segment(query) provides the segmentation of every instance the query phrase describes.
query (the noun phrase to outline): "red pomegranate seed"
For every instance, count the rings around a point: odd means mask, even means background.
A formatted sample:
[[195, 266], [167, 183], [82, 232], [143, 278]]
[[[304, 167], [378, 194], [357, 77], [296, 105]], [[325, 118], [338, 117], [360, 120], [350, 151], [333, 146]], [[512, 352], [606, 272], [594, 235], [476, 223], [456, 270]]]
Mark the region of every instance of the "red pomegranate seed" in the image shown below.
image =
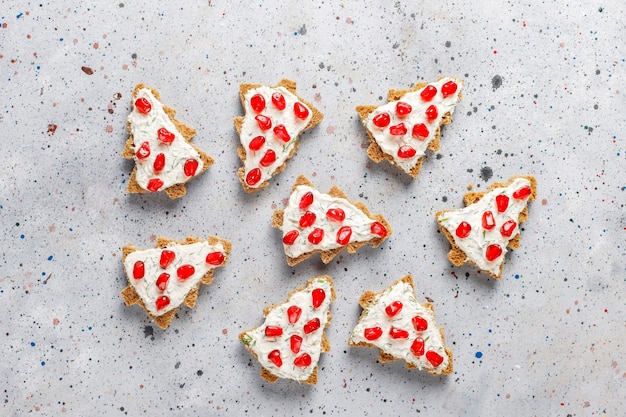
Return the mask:
[[452, 81], [448, 81], [441, 87], [442, 94], [444, 98], [454, 94], [457, 90], [457, 86], [458, 87], [456, 83]]
[[439, 354], [434, 351], [430, 350], [426, 352], [426, 357], [429, 362], [435, 367], [437, 367], [442, 363], [444, 358]]
[[164, 185], [163, 181], [157, 178], [150, 179], [147, 185], [147, 189], [152, 192], [156, 192]]
[[487, 247], [486, 251], [486, 255], [485, 255], [488, 261], [493, 261], [499, 257], [502, 253], [502, 249], [499, 245], [495, 244], [492, 244]]
[[513, 197], [516, 199], [524, 199], [529, 196], [531, 195], [532, 191], [530, 187], [528, 186], [523, 186], [523, 187], [513, 193]]
[[431, 122], [438, 118], [438, 111], [436, 106], [435, 105], [431, 105], [426, 109], [425, 114], [428, 121]]
[[414, 125], [412, 131], [412, 136], [418, 140], [422, 140], [426, 139], [429, 135], [429, 131], [425, 124], [421, 123], [419, 124]]
[[388, 317], [391, 318], [398, 314], [401, 310], [403, 306], [402, 302], [398, 301], [394, 301], [384, 309]]
[[282, 94], [278, 92], [274, 92], [272, 95], [272, 102], [275, 107], [279, 110], [284, 110], [286, 106], [285, 98]]
[[293, 245], [298, 237], [300, 233], [296, 230], [292, 230], [284, 235], [283, 239], [283, 243], [286, 245]]
[[157, 173], [161, 171], [164, 168], [165, 164], [165, 156], [163, 153], [159, 153], [156, 157], [153, 166], [154, 172]]
[[337, 232], [336, 237], [336, 241], [338, 244], [343, 246], [349, 244], [352, 232], [352, 231], [351, 227], [346, 225], [347, 226], [342, 226]]
[[373, 117], [372, 121], [374, 125], [380, 128], [383, 128], [389, 125], [391, 119], [388, 113], [381, 113]]
[[471, 226], [468, 222], [462, 221], [457, 228], [455, 233], [457, 237], [461, 238], [465, 238], [470, 235], [471, 230]]
[[191, 177], [195, 175], [196, 172], [199, 165], [198, 161], [195, 159], [191, 158], [186, 161], [184, 165], [184, 173], [187, 177]]
[[147, 141], [142, 143], [136, 152], [136, 155], [138, 159], [143, 159], [147, 158], [150, 154], [151, 153], [150, 149], [150, 145]]
[[259, 162], [260, 166], [267, 167], [273, 164], [276, 160], [276, 154], [272, 149], [268, 149], [264, 155]]
[[250, 104], [253, 110], [257, 113], [259, 113], [264, 110], [265, 106], [265, 101], [264, 97], [260, 94], [256, 94], [250, 98]]
[[409, 337], [409, 335], [407, 331], [397, 328], [392, 326], [390, 329], [389, 334], [391, 338], [396, 339], [405, 339]]
[[294, 112], [295, 116], [299, 119], [304, 120], [309, 116], [309, 110], [303, 104], [299, 102], [295, 102], [294, 105]]
[[298, 335], [293, 334], [290, 338], [290, 347], [291, 351], [295, 354], [299, 353], [303, 338]]
[[509, 220], [503, 224], [500, 230], [502, 236], [505, 237], [511, 237], [513, 233], [517, 226], [516, 222], [513, 220]]
[[157, 133], [158, 139], [161, 142], [165, 144], [169, 144], [173, 142], [175, 138], [175, 134], [168, 131], [166, 128], [162, 127], [163, 128], [158, 129]]
[[187, 279], [192, 276], [195, 272], [195, 268], [192, 265], [187, 264], [180, 266], [177, 270], [177, 274], [178, 278], [182, 281]]
[[424, 355], [424, 341], [423, 339], [419, 337], [415, 339], [410, 348], [410, 351], [417, 357]]
[[326, 216], [331, 220], [340, 223], [345, 219], [345, 213], [343, 209], [339, 208], [331, 208], [326, 212]]
[[301, 308], [295, 305], [289, 307], [287, 311], [288, 319], [289, 323], [293, 324], [297, 322], [301, 316], [302, 310]]
[[170, 277], [170, 274], [163, 272], [165, 273], [160, 274], [155, 284], [157, 288], [161, 291], [165, 291], [168, 282]]
[[313, 202], [313, 196], [312, 192], [309, 191], [303, 195], [300, 201], [299, 206], [300, 209], [305, 209], [309, 207]]
[[308, 322], [304, 325], [303, 330], [305, 334], [309, 334], [320, 328], [321, 324], [319, 318], [314, 318]]
[[145, 115], [149, 113], [151, 111], [152, 107], [149, 101], [145, 98], [138, 98], [135, 102], [135, 106], [138, 112]]
[[383, 332], [381, 328], [379, 327], [374, 327], [372, 328], [368, 328], [364, 329], [364, 338], [371, 341], [380, 338]]
[[386, 237], [387, 235], [387, 230], [384, 225], [377, 221], [373, 223], [372, 224], [370, 228], [371, 233], [377, 235], [382, 238]]
[[496, 197], [496, 202], [497, 210], [500, 214], [501, 213], [505, 212], [508, 207], [509, 202], [509, 198], [505, 195], [499, 195], [497, 196]]
[[280, 140], [286, 143], [288, 143], [291, 139], [291, 138], [286, 128], [283, 124], [281, 124], [276, 126], [273, 130], [276, 137]]
[[225, 257], [223, 253], [218, 251], [214, 252], [208, 253], [205, 259], [205, 263], [212, 265], [217, 266], [221, 265], [224, 261]]
[[416, 150], [412, 147], [409, 145], [402, 145], [398, 150], [397, 154], [399, 158], [407, 159], [410, 158], [414, 157], [416, 154]]
[[275, 349], [268, 354], [268, 360], [270, 360], [275, 366], [280, 368], [282, 365], [282, 360], [279, 349]]
[[162, 310], [170, 304], [170, 298], [164, 295], [159, 297], [158, 297], [155, 302], [155, 303], [157, 310], [158, 311]]
[[165, 269], [166, 268], [170, 265], [175, 258], [176, 256], [174, 252], [166, 249], [161, 252], [159, 264], [160, 264], [161, 268]]
[[265, 331], [265, 336], [268, 337], [273, 337], [280, 336], [284, 333], [282, 327], [278, 326], [266, 326]]
[[308, 241], [312, 244], [318, 244], [323, 240], [324, 234], [324, 230], [320, 228], [315, 228], [308, 236]]
[[419, 316], [414, 316], [411, 321], [412, 321], [412, 324], [416, 331], [420, 332], [428, 329], [428, 321], [422, 317], [418, 315]]
[[265, 141], [265, 137], [260, 135], [252, 139], [249, 144], [249, 149], [252, 151], [258, 151], [264, 145]]
[[402, 136], [406, 134], [407, 133], [407, 129], [404, 123], [400, 123], [389, 128], [389, 133], [394, 136]]
[[270, 118], [264, 115], [258, 114], [260, 115], [255, 116], [255, 119], [260, 129], [264, 131], [269, 130], [272, 126], [272, 122]]
[[420, 94], [421, 97], [423, 101], [429, 101], [436, 95], [437, 91], [436, 87], [432, 86], [433, 85], [429, 85], [424, 88]]
[[250, 170], [246, 176], [246, 184], [249, 186], [253, 186], [257, 184], [260, 181], [261, 177], [261, 171], [259, 168], [255, 168], [251, 170]]
[[396, 105], [396, 113], [398, 117], [402, 118], [411, 113], [412, 109], [411, 105], [405, 102], [398, 101]]
[[145, 267], [144, 262], [140, 261], [136, 261], [133, 267], [133, 275], [134, 279], [140, 279], [144, 277], [145, 273]]
[[310, 355], [306, 354], [308, 353], [303, 353], [302, 355], [294, 359], [294, 365], [298, 367], [306, 367], [310, 365], [311, 365], [312, 361]]
[[316, 220], [316, 214], [310, 211], [306, 211], [301, 217], [299, 221], [299, 225], [301, 228], [305, 228], [310, 226], [314, 224]]
[[483, 213], [482, 220], [482, 225], [485, 230], [490, 230], [494, 228], [495, 226], [495, 219], [492, 212], [491, 211], [487, 211]]
[[312, 294], [312, 305], [315, 309], [319, 308], [325, 299], [326, 295], [325, 290], [321, 288], [317, 288], [312, 291], [311, 296]]

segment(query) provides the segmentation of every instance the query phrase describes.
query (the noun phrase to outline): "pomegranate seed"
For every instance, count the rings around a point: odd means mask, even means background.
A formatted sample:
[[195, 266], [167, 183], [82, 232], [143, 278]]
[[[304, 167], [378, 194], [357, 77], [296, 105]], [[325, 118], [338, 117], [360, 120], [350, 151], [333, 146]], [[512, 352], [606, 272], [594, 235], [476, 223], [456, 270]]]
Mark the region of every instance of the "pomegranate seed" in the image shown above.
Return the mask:
[[449, 81], [442, 85], [441, 91], [444, 98], [454, 94], [457, 90], [457, 86], [458, 87], [456, 83], [452, 81]]
[[438, 118], [438, 111], [436, 106], [435, 105], [431, 105], [426, 109], [425, 114], [428, 121], [431, 122]]
[[177, 274], [178, 278], [182, 281], [187, 279], [192, 276], [195, 272], [195, 268], [192, 265], [187, 264], [180, 266], [177, 270]]
[[265, 101], [264, 97], [260, 94], [256, 94], [250, 98], [250, 104], [253, 110], [257, 113], [259, 113], [264, 110], [265, 106]]
[[400, 123], [389, 128], [389, 133], [394, 136], [402, 136], [406, 134], [407, 133], [407, 129], [404, 123]]
[[246, 176], [246, 184], [250, 186], [254, 186], [255, 185], [260, 181], [261, 177], [261, 171], [259, 168], [255, 168], [248, 172]]
[[324, 234], [324, 230], [320, 228], [315, 228], [308, 236], [308, 241], [312, 244], [318, 244], [323, 240]]
[[434, 351], [430, 350], [426, 352], [426, 357], [429, 362], [435, 367], [437, 367], [442, 363], [444, 358], [439, 354]]
[[270, 337], [281, 336], [283, 333], [283, 329], [279, 326], [266, 326], [265, 331], [265, 335], [266, 337]]
[[422, 317], [420, 316], [414, 316], [411, 321], [413, 326], [415, 330], [419, 332], [424, 331], [428, 329], [428, 321]]
[[419, 337], [415, 339], [410, 348], [411, 353], [417, 357], [424, 355], [424, 341], [423, 339]]
[[284, 110], [286, 106], [285, 98], [284, 97], [281, 93], [277, 92], [274, 92], [271, 97], [273, 105], [279, 110]]
[[302, 310], [301, 308], [295, 305], [294, 305], [290, 307], [289, 307], [287, 311], [288, 319], [289, 323], [293, 324], [297, 322], [301, 316]]
[[280, 352], [277, 348], [268, 354], [268, 360], [270, 360], [275, 366], [280, 368], [282, 365], [282, 361], [281, 357]]
[[497, 210], [500, 214], [501, 213], [505, 212], [508, 207], [509, 202], [509, 198], [505, 195], [499, 195], [497, 196], [496, 197], [496, 202]]
[[412, 136], [417, 139], [419, 140], [423, 140], [428, 137], [430, 132], [429, 131], [425, 124], [421, 123], [414, 125], [414, 126], [412, 130]]
[[391, 119], [388, 113], [381, 113], [373, 117], [372, 121], [374, 125], [380, 128], [383, 128], [389, 125]]
[[500, 230], [502, 236], [505, 237], [511, 237], [513, 233], [517, 226], [516, 222], [513, 220], [509, 220], [503, 224]]
[[345, 219], [345, 213], [343, 209], [339, 208], [331, 208], [326, 212], [326, 216], [331, 220], [340, 223]]
[[294, 365], [298, 367], [305, 367], [310, 366], [312, 362], [311, 358], [307, 353], [303, 353], [302, 355], [294, 359]]
[[259, 164], [264, 167], [267, 167], [273, 164], [276, 160], [276, 154], [272, 149], [268, 149], [260, 161]]
[[370, 340], [370, 341], [378, 339], [382, 334], [383, 333], [381, 328], [379, 327], [375, 327], [371, 328], [368, 328], [364, 329], [364, 335], [365, 339]]
[[265, 137], [260, 135], [252, 139], [249, 144], [249, 149], [252, 151], [257, 151], [264, 145], [265, 141]]
[[487, 211], [483, 213], [482, 220], [482, 225], [485, 230], [490, 230], [494, 228], [495, 226], [495, 220], [492, 212], [491, 211]]
[[145, 273], [145, 267], [144, 262], [140, 261], [136, 261], [133, 267], [133, 275], [134, 279], [140, 279], [144, 277]]
[[462, 221], [457, 228], [455, 233], [457, 237], [461, 238], [465, 238], [470, 235], [471, 230], [471, 226], [468, 222]]
[[370, 228], [371, 233], [377, 235], [382, 238], [386, 237], [387, 235], [387, 230], [384, 225], [377, 221], [373, 223], [372, 224]]
[[151, 111], [152, 107], [149, 101], [145, 98], [138, 98], [135, 102], [135, 106], [138, 112], [142, 114], [147, 114]]
[[502, 253], [502, 249], [499, 245], [495, 244], [492, 244], [487, 247], [486, 251], [486, 255], [485, 255], [488, 261], [493, 261], [499, 257]]
[[184, 165], [184, 174], [189, 177], [190, 177], [194, 176], [196, 172], [199, 165], [198, 161], [195, 159], [191, 158], [186, 161]]
[[336, 241], [338, 244], [343, 246], [348, 244], [350, 241], [352, 230], [350, 226], [342, 226], [337, 232], [336, 237]]
[[156, 192], [164, 185], [163, 181], [157, 178], [150, 179], [147, 185], [147, 189], [152, 192]]
[[299, 225], [301, 228], [305, 228], [310, 226], [314, 224], [316, 220], [316, 214], [310, 211], [306, 211], [301, 217], [299, 221]]
[[391, 338], [396, 339], [405, 339], [409, 337], [409, 335], [407, 331], [397, 328], [392, 326], [390, 329], [389, 334]]
[[321, 324], [319, 318], [314, 318], [308, 322], [304, 325], [303, 330], [305, 334], [309, 334], [320, 328]]
[[399, 101], [396, 105], [396, 113], [398, 117], [402, 118], [411, 113], [412, 109], [411, 105], [407, 103]]
[[528, 186], [524, 186], [518, 190], [513, 193], [513, 197], [516, 199], [524, 199], [527, 197], [531, 195], [532, 191], [530, 187]]
[[270, 118], [266, 116], [260, 114], [254, 117], [260, 129], [264, 131], [268, 130], [272, 127], [272, 123]]
[[302, 104], [303, 103], [297, 102], [295, 103], [294, 104], [294, 112], [295, 116], [299, 119], [304, 120], [309, 116], [309, 109]]
[[158, 297], [155, 302], [155, 303], [157, 310], [158, 311], [162, 310], [170, 304], [170, 298], [164, 295], [159, 297]]
[[174, 252], [166, 249], [161, 252], [159, 264], [160, 264], [161, 268], [165, 269], [166, 268], [170, 265], [175, 258], [176, 256]]
[[165, 273], [160, 274], [155, 284], [157, 288], [161, 291], [165, 291], [168, 282], [170, 277], [170, 274], [163, 272]]
[[295, 354], [299, 353], [303, 338], [298, 335], [292, 335], [290, 338], [290, 347], [291, 351]]
[[293, 245], [298, 237], [300, 233], [296, 230], [292, 230], [284, 235], [283, 239], [283, 243], [286, 245]]
[[407, 159], [410, 158], [414, 157], [416, 154], [416, 150], [412, 147], [409, 145], [402, 145], [398, 150], [397, 154], [399, 158]]
[[326, 295], [325, 291], [321, 288], [317, 288], [312, 291], [312, 305], [315, 309], [319, 308], [325, 299]]
[[212, 265], [217, 266], [221, 265], [224, 261], [225, 257], [223, 253], [218, 251], [207, 254], [205, 260], [206, 263]]
[[280, 140], [286, 143], [288, 143], [291, 139], [291, 138], [286, 128], [283, 124], [281, 124], [276, 126], [273, 130], [276, 137]]
[[161, 142], [165, 144], [169, 144], [173, 142], [175, 138], [175, 134], [168, 131], [166, 128], [162, 127], [163, 128], [158, 129], [157, 133], [158, 139]]
[[424, 88], [420, 94], [421, 97], [423, 101], [429, 101], [436, 95], [437, 91], [436, 87], [432, 86], [433, 85], [429, 85]]
[[136, 155], [138, 159], [143, 159], [147, 158], [150, 154], [150, 146], [148, 141], [142, 143], [136, 152], [135, 156]]
[[388, 317], [391, 318], [398, 314], [401, 310], [403, 306], [402, 302], [398, 301], [394, 301], [384, 309]]
[[299, 206], [300, 209], [305, 209], [309, 207], [313, 202], [313, 196], [312, 192], [309, 191], [303, 195], [300, 201]]
[[164, 168], [165, 164], [165, 156], [163, 153], [159, 153], [156, 157], [153, 166], [154, 172], [157, 173], [161, 171]]

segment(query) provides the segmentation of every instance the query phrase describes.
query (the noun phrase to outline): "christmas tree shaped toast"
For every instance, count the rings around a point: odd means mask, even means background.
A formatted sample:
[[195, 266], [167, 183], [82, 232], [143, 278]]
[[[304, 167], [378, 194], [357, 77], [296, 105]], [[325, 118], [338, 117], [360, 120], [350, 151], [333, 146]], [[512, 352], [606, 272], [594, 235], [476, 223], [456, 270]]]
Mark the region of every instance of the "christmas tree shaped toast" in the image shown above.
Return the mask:
[[164, 191], [172, 200], [186, 195], [186, 182], [207, 170], [214, 163], [213, 159], [190, 142], [197, 131], [174, 118], [176, 111], [162, 104], [157, 90], [138, 83], [133, 92], [131, 102], [132, 110], [127, 119], [127, 128], [130, 136], [125, 145], [122, 156], [127, 159], [135, 159], [135, 164], [128, 186], [129, 193], [140, 193]]
[[380, 348], [379, 362], [402, 360], [406, 361], [407, 368], [417, 368], [435, 375], [449, 374], [453, 372], [453, 363], [452, 352], [445, 345], [444, 331], [436, 326], [433, 306], [429, 303], [420, 304], [416, 299], [413, 283], [411, 276], [407, 275], [378, 294], [368, 290], [358, 299], [363, 311], [348, 341], [349, 346], [362, 347], [366, 346]]
[[290, 293], [286, 302], [266, 307], [264, 311], [265, 321], [263, 325], [241, 333], [240, 339], [244, 345], [257, 359], [261, 365], [261, 377], [270, 382], [276, 382], [280, 377], [310, 384], [316, 384], [318, 377], [318, 363], [321, 353], [329, 351], [330, 346], [324, 331], [331, 321], [330, 305], [336, 298], [332, 278], [328, 276], [319, 276], [309, 280], [306, 286]]
[[370, 243], [373, 247], [377, 247], [392, 234], [392, 229], [381, 214], [371, 214], [362, 203], [349, 201], [343, 192], [334, 185], [327, 194], [319, 192], [305, 176], [299, 176], [294, 184], [286, 209], [274, 211], [273, 226], [283, 231], [283, 248], [289, 265], [294, 266], [316, 253], [320, 253], [322, 261], [327, 264], [339, 253], [345, 249], [350, 253], [354, 253], [365, 244]]
[[501, 279], [507, 247], [513, 249], [518, 249], [520, 241], [520, 223], [526, 221], [528, 216], [527, 202], [535, 200], [536, 194], [536, 179], [531, 176], [517, 176], [512, 178], [506, 183], [493, 183], [486, 192], [470, 192], [465, 194], [464, 199], [466, 207], [462, 209], [441, 211], [436, 213], [436, 218], [441, 230], [452, 245], [452, 249], [448, 253], [449, 260], [456, 266], [460, 266], [466, 262], [473, 264], [496, 279]]
[[440, 126], [450, 123], [456, 105], [461, 97], [462, 81], [451, 77], [444, 77], [433, 83], [418, 83], [410, 90], [390, 90], [388, 94], [388, 103], [381, 106], [369, 105], [357, 106], [357, 111], [370, 139], [370, 145], [367, 151], [368, 157], [378, 163], [385, 160], [401, 169], [415, 179], [419, 174], [426, 149], [437, 151], [440, 146]]
[[138, 303], [160, 328], [166, 329], [173, 319], [179, 306], [183, 304], [190, 308], [195, 306], [201, 284], [211, 285], [215, 268], [225, 266], [231, 249], [231, 242], [211, 236], [206, 240], [190, 237], [181, 242], [160, 237], [157, 238], [156, 248], [142, 250], [129, 245], [122, 248], [123, 254], [122, 261], [129, 285], [120, 293], [127, 307]]
[[234, 118], [234, 125], [240, 137], [241, 144], [238, 148], [238, 154], [243, 164], [237, 173], [245, 191], [251, 193], [266, 187], [273, 176], [284, 170], [287, 162], [295, 153], [299, 146], [299, 136], [302, 132], [315, 126], [323, 119], [323, 114], [311, 104], [296, 94], [296, 82], [284, 79], [276, 86], [267, 86], [259, 84], [241, 84], [240, 89], [240, 99], [246, 115]]

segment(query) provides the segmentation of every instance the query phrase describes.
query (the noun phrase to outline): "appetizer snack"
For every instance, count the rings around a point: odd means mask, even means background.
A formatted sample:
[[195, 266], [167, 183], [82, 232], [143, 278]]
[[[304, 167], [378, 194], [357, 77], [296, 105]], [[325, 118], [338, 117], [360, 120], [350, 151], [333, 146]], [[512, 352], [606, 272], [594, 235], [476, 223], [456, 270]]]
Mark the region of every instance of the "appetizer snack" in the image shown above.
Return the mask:
[[135, 164], [127, 187], [130, 193], [140, 193], [164, 191], [172, 200], [186, 195], [186, 182], [209, 168], [214, 163], [213, 159], [190, 142], [197, 131], [174, 118], [176, 111], [162, 104], [157, 91], [140, 83], [134, 89], [131, 102], [132, 111], [127, 119], [127, 128], [130, 136], [123, 149], [122, 156], [127, 159], [135, 159]]
[[318, 276], [309, 280], [305, 288], [300, 288], [290, 293], [286, 302], [266, 307], [263, 314], [266, 320], [263, 325], [241, 333], [239, 337], [244, 345], [257, 359], [261, 365], [261, 378], [274, 383], [279, 377], [315, 385], [318, 378], [318, 363], [321, 352], [326, 352], [331, 349], [324, 331], [331, 321], [330, 305], [336, 298], [332, 278], [328, 276]]
[[296, 82], [284, 79], [276, 86], [267, 86], [259, 84], [241, 84], [240, 89], [240, 98], [246, 115], [234, 118], [234, 125], [240, 137], [241, 144], [238, 148], [238, 154], [243, 164], [237, 173], [245, 191], [251, 193], [259, 190], [269, 185], [270, 178], [284, 170], [287, 160], [294, 155], [299, 145], [299, 136], [302, 132], [315, 126], [323, 120], [323, 115], [311, 104], [296, 94]]
[[466, 262], [473, 264], [496, 279], [501, 279], [507, 247], [513, 249], [518, 249], [520, 241], [520, 234], [519, 224], [526, 221], [528, 216], [527, 204], [536, 198], [536, 181], [534, 177], [528, 175], [512, 177], [507, 183], [493, 183], [486, 192], [470, 192], [465, 194], [464, 199], [466, 205], [464, 209], [440, 211], [436, 213], [436, 218], [441, 230], [450, 242], [452, 247], [448, 254], [449, 260], [456, 266], [460, 266]]
[[388, 94], [388, 103], [379, 107], [372, 105], [357, 106], [357, 111], [370, 139], [370, 145], [367, 151], [368, 156], [376, 163], [386, 160], [416, 179], [419, 174], [426, 149], [437, 151], [440, 146], [440, 131], [441, 125], [450, 123], [456, 105], [461, 98], [462, 80], [450, 77], [444, 77], [431, 84], [419, 83], [409, 90], [390, 90]]
[[166, 329], [172, 321], [179, 306], [183, 304], [190, 308], [194, 308], [198, 295], [200, 284], [211, 285], [215, 268], [226, 265], [231, 248], [231, 242], [211, 236], [206, 240], [190, 237], [181, 242], [161, 237], [157, 238], [156, 248], [142, 250], [129, 245], [122, 248], [124, 269], [128, 279], [128, 286], [120, 293], [127, 307], [138, 303], [159, 327]]
[[416, 299], [411, 275], [407, 275], [379, 293], [365, 291], [359, 299], [359, 303], [363, 309], [361, 316], [348, 341], [348, 345], [362, 347], [366, 346], [380, 348], [379, 362], [386, 362], [404, 359], [407, 368], [417, 368], [435, 375], [449, 374], [453, 372], [453, 364], [452, 353], [445, 345], [443, 330], [436, 325], [433, 306], [429, 303], [419, 304]]
[[359, 248], [368, 243], [376, 247], [392, 234], [392, 229], [381, 214], [371, 214], [362, 203], [349, 201], [342, 191], [334, 185], [328, 194], [320, 193], [306, 177], [300, 175], [294, 185], [286, 209], [274, 211], [272, 225], [282, 230], [283, 234], [282, 241], [288, 264], [294, 266], [316, 253], [320, 253], [322, 261], [327, 264], [340, 252], [345, 249], [354, 254]]

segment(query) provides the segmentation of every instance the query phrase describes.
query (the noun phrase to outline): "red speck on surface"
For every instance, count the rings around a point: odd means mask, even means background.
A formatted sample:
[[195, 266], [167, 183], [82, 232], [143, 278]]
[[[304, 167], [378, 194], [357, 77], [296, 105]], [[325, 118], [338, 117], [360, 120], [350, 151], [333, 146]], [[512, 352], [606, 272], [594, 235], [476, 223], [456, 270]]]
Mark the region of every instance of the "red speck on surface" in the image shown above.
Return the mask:
[[105, 132], [110, 134], [111, 133], [113, 132], [113, 128], [112, 125], [107, 125], [105, 128]]
[[83, 66], [82, 65], [81, 69], [84, 73], [88, 75], [92, 75], [94, 72], [94, 70], [89, 67]]
[[494, 55], [497, 54], [497, 50], [493, 50], [493, 53]]
[[93, 45], [94, 50], [95, 49], [98, 49], [99, 47], [99, 43], [95, 42]]
[[335, 127], [333, 126], [328, 126], [326, 130], [327, 133], [330, 134], [334, 134], [335, 130]]
[[53, 133], [55, 133], [57, 129], [57, 125], [53, 123], [49, 123], [48, 126], [47, 132], [50, 136], [55, 134]]
[[54, 318], [52, 322], [54, 326], [57, 326], [60, 322], [58, 318]]
[[227, 329], [223, 329], [222, 332], [222, 334], [226, 335], [227, 333], [228, 335], [228, 330]]

